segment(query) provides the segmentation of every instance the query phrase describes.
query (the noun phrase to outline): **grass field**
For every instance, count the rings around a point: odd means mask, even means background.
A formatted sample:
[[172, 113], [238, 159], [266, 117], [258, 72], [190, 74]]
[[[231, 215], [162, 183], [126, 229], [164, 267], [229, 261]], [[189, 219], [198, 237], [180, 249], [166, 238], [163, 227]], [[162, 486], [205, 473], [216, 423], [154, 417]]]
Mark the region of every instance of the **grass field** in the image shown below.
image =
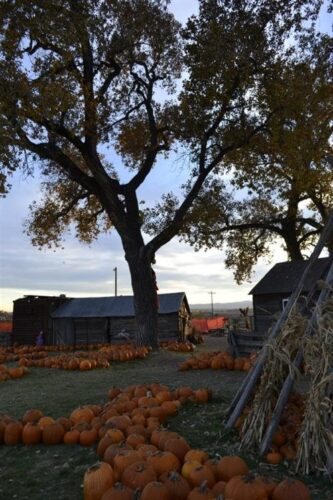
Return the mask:
[[[107, 401], [107, 390], [114, 385], [123, 388], [131, 384], [160, 382], [174, 388], [187, 385], [193, 388], [208, 387], [213, 390], [213, 400], [207, 405], [186, 405], [180, 410], [179, 414], [168, 421], [168, 427], [182, 434], [188, 441], [192, 447], [205, 449], [212, 456], [238, 454], [244, 457], [252, 470], [270, 475], [277, 480], [292, 474], [292, 469], [283, 465], [271, 466], [262, 461], [255, 454], [241, 453], [238, 448], [238, 440], [234, 432], [225, 433], [223, 425], [224, 414], [233, 396], [244, 376], [242, 372], [204, 370], [184, 372], [177, 371], [178, 364], [189, 355], [161, 351], [151, 354], [147, 359], [124, 363], [114, 362], [109, 369], [102, 369], [85, 372], [75, 372], [43, 368], [32, 368], [27, 376], [18, 380], [10, 380], [0, 385], [0, 413], [5, 413], [17, 419], [21, 418], [27, 409], [36, 408], [53, 417], [68, 416], [75, 407], [88, 403], [103, 404]], [[60, 445], [47, 447], [43, 445], [29, 447], [22, 446], [0, 446], [0, 499], [39, 500], [82, 500], [82, 482], [85, 469], [97, 461], [95, 447], [70, 446]], [[333, 500], [333, 484], [326, 479], [313, 477], [300, 478], [310, 486], [313, 500]], [[199, 347], [198, 351], [220, 348], [219, 339], [211, 339], [204, 345]]]

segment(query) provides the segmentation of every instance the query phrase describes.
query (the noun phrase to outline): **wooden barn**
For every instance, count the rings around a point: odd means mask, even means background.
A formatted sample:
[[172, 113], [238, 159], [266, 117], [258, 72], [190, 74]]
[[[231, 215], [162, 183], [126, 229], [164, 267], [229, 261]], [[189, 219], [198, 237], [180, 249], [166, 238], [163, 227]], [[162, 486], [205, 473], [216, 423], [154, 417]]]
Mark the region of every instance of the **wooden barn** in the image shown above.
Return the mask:
[[[133, 300], [133, 296], [118, 296], [116, 297], [84, 298], [72, 299], [63, 304], [51, 314], [52, 322], [53, 344], [88, 344], [122, 342], [135, 339], [135, 324]], [[191, 312], [184, 292], [177, 293], [159, 294], [159, 340], [172, 339], [183, 340], [185, 335], [185, 324]]]
[[[288, 262], [277, 263], [258, 283], [249, 293], [253, 296], [254, 329], [256, 334], [265, 335], [271, 326], [277, 319], [288, 300], [293, 290], [297, 285], [307, 265], [307, 261], [286, 261]], [[319, 258], [315, 263], [305, 282], [303, 290], [303, 295], [305, 298], [315, 282], [322, 278], [327, 272], [330, 262], [330, 258]]]
[[65, 295], [55, 296], [45, 296], [27, 295], [22, 298], [13, 301], [13, 314], [12, 337], [12, 343], [25, 344], [35, 344], [37, 335], [42, 331], [43, 331], [46, 344], [51, 344], [51, 313], [67, 300], [69, 300]]

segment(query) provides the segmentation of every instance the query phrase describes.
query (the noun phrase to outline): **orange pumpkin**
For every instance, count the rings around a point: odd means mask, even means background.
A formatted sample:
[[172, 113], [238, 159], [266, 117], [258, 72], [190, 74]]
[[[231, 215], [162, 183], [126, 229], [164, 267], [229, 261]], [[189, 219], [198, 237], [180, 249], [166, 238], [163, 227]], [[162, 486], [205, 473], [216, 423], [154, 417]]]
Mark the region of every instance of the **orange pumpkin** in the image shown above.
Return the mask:
[[102, 500], [133, 500], [135, 493], [135, 491], [119, 482], [118, 482], [114, 484], [112, 488], [108, 489], [103, 495], [101, 499]]
[[157, 480], [157, 476], [154, 470], [150, 465], [143, 461], [141, 462], [137, 462], [132, 464], [125, 469], [121, 477], [121, 480], [123, 484], [133, 489], [134, 490], [138, 489], [142, 490], [148, 483]]
[[173, 453], [166, 451], [158, 451], [147, 457], [147, 461], [154, 469], [158, 477], [165, 472], [172, 471], [179, 471], [181, 467], [181, 464], [179, 460]]
[[90, 428], [92, 429], [88, 429], [81, 432], [80, 435], [79, 441], [81, 445], [86, 446], [91, 446], [96, 443], [98, 437], [98, 433], [96, 429], [94, 428]]
[[41, 442], [42, 436], [42, 431], [38, 425], [34, 423], [30, 422], [29, 422], [24, 425], [22, 433], [22, 442], [26, 445], [31, 445], [36, 444]]
[[42, 432], [42, 440], [44, 444], [49, 445], [54, 445], [63, 442], [65, 431], [61, 424], [56, 422], [44, 428]]
[[219, 481], [215, 483], [212, 489], [212, 493], [213, 492], [215, 496], [224, 495], [225, 488], [227, 483], [223, 481]]
[[43, 416], [38, 420], [38, 424], [41, 429], [44, 430], [46, 427], [55, 423], [55, 420], [51, 417], [47, 416]]
[[74, 409], [70, 415], [70, 419], [73, 423], [74, 425], [79, 423], [81, 422], [85, 422], [90, 423], [91, 421], [95, 416], [93, 411], [87, 406], [84, 406]]
[[75, 429], [73, 429], [66, 432], [65, 433], [63, 439], [64, 444], [69, 445], [75, 445], [79, 443], [80, 439], [80, 434], [79, 430]]
[[175, 500], [186, 500], [190, 492], [190, 488], [189, 484], [184, 477], [181, 476], [178, 472], [174, 471], [164, 472], [160, 477], [159, 480], [165, 484], [169, 492], [172, 499]]
[[83, 482], [83, 500], [100, 500], [104, 493], [113, 486], [114, 482], [114, 476], [112, 468], [108, 463], [100, 462], [90, 468], [85, 472]]
[[[112, 444], [108, 446], [104, 452], [103, 459], [103, 461], [108, 463], [113, 466], [115, 456], [119, 454], [125, 450], [131, 450], [131, 447], [125, 443], [119, 443], [115, 444]], [[141, 461], [141, 456], [140, 459]]]
[[187, 500], [200, 500], [215, 499], [216, 497], [213, 491], [207, 486], [205, 482], [204, 481], [201, 485], [192, 489], [187, 498]]
[[148, 456], [158, 451], [158, 448], [155, 446], [151, 444], [144, 444], [140, 445], [136, 448], [141, 457], [145, 460]]
[[193, 468], [189, 471], [188, 477], [187, 479], [192, 487], [193, 488], [199, 486], [204, 482], [206, 483], [209, 488], [211, 488], [215, 483], [215, 477], [212, 471], [209, 467], [209, 466], [202, 464], [197, 467]]
[[202, 463], [203, 463], [209, 459], [208, 453], [203, 450], [197, 449], [191, 449], [185, 454], [184, 461], [196, 461]]
[[171, 500], [167, 486], [161, 482], [155, 481], [148, 483], [144, 488], [141, 495], [140, 500]]
[[310, 500], [310, 491], [308, 487], [301, 481], [296, 479], [291, 479], [289, 478], [279, 483], [273, 491], [272, 496], [272, 500], [284, 500], [288, 499], [297, 500]]
[[30, 409], [26, 411], [23, 416], [22, 421], [25, 424], [29, 422], [37, 422], [43, 415], [42, 411], [41, 411], [37, 409]]
[[[121, 479], [123, 473], [127, 467], [134, 463], [138, 462], [142, 462], [142, 458], [136, 450], [125, 449], [120, 451], [114, 456], [113, 463], [114, 472], [117, 479]], [[106, 459], [104, 454], [104, 460]], [[106, 454], [108, 450], [107, 449], [105, 454]]]
[[245, 476], [235, 476], [228, 481], [226, 485], [224, 493], [225, 497], [235, 500], [268, 500], [268, 496], [266, 491], [264, 487], [254, 479], [256, 478], [250, 474]]
[[210, 391], [207, 389], [199, 389], [194, 392], [194, 396], [197, 402], [202, 403], [206, 403], [210, 400], [211, 396]]
[[282, 461], [283, 457], [281, 453], [277, 452], [269, 452], [266, 456], [266, 461], [270, 464], [274, 465], [278, 464]]
[[131, 433], [126, 439], [126, 443], [133, 447], [135, 450], [141, 444], [145, 444], [146, 441], [144, 436], [141, 434], [135, 433]]
[[107, 423], [118, 429], [119, 429], [124, 432], [126, 431], [127, 427], [129, 427], [132, 423], [130, 418], [126, 415], [117, 415], [112, 417], [107, 420]]
[[186, 440], [180, 436], [177, 437], [172, 437], [168, 439], [164, 442], [164, 447], [163, 447], [165, 451], [169, 451], [175, 454], [182, 463], [186, 454], [190, 449], [190, 447]]
[[276, 486], [276, 482], [272, 479], [268, 477], [262, 476], [255, 476], [255, 481], [262, 485], [266, 491], [270, 499], [270, 497]]
[[225, 481], [229, 481], [232, 477], [237, 476], [241, 476], [247, 474], [249, 470], [247, 465], [243, 459], [237, 456], [226, 456], [221, 458], [218, 462], [216, 466], [217, 476], [219, 480]]
[[195, 468], [201, 465], [201, 464], [199, 461], [195, 460], [191, 460], [189, 461], [185, 461], [182, 467], [181, 472], [182, 476], [187, 480], [189, 476], [190, 471]]
[[23, 426], [21, 422], [16, 422], [12, 421], [14, 422], [9, 422], [5, 427], [3, 440], [5, 445], [15, 445], [20, 443], [21, 441], [22, 434], [23, 430]]
[[70, 419], [65, 417], [60, 417], [56, 419], [56, 422], [61, 424], [66, 432], [70, 430], [72, 426], [72, 423]]
[[92, 368], [90, 360], [86, 359], [87, 360], [80, 361], [79, 368], [80, 371], [86, 371], [91, 369]]
[[104, 437], [108, 437], [110, 442], [109, 444], [117, 443], [121, 442], [125, 440], [125, 436], [123, 432], [119, 429], [115, 428], [111, 428], [107, 430], [104, 436]]

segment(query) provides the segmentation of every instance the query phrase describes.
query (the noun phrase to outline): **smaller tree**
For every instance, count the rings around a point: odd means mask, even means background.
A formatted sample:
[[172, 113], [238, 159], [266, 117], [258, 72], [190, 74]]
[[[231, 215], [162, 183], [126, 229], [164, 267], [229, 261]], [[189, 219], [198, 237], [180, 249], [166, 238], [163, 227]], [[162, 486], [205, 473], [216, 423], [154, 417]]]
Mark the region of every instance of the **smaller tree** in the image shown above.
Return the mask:
[[[328, 159], [333, 150], [331, 144], [333, 108], [330, 87], [330, 41], [327, 36], [320, 35], [308, 42], [305, 60], [285, 64], [282, 60], [275, 67], [275, 77], [267, 81], [262, 97], [273, 115], [263, 134], [255, 136], [249, 145], [231, 152], [224, 159], [226, 175], [218, 175], [206, 183], [189, 214], [182, 230], [182, 238], [196, 248], [222, 248], [226, 250], [226, 265], [234, 270], [236, 281], [240, 282], [250, 277], [251, 272], [259, 257], [269, 255], [272, 244], [281, 239], [290, 260], [302, 260], [323, 229], [333, 206], [333, 168]], [[333, 242], [329, 242], [327, 247], [332, 250]], [[279, 113], [272, 113], [278, 107]]]

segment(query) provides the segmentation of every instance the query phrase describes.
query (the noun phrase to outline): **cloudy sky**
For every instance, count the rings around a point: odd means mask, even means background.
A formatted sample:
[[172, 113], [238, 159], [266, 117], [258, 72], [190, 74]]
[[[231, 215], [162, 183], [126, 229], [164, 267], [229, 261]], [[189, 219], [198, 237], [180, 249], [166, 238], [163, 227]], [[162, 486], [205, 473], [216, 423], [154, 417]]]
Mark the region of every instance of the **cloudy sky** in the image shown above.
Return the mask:
[[[117, 266], [118, 278], [118, 295], [131, 295], [130, 275], [124, 258], [120, 240], [116, 233], [101, 236], [92, 246], [82, 246], [70, 234], [66, 239], [63, 249], [51, 250], [39, 250], [32, 246], [27, 236], [23, 232], [23, 225], [29, 204], [39, 196], [38, 179], [27, 178], [21, 173], [16, 173], [12, 180], [12, 190], [6, 198], [0, 200], [0, 309], [11, 311], [13, 300], [28, 294], [53, 295], [65, 294], [74, 297], [102, 296], [114, 294], [115, 276], [113, 269]], [[191, 248], [174, 240], [159, 251], [155, 268], [160, 294], [176, 291], [185, 291], [190, 303], [210, 303], [210, 291], [214, 291], [214, 303], [249, 300], [248, 292], [261, 277], [266, 273], [273, 263], [285, 260], [287, 256], [277, 244], [271, 263], [262, 260], [257, 265], [251, 282], [240, 286], [235, 283], [231, 272], [224, 267], [224, 253], [215, 250], [196, 252]], [[142, 198], [150, 199], [165, 188], [164, 184], [167, 178], [168, 188], [179, 185], [185, 173], [186, 167], [183, 160], [175, 158], [170, 160], [167, 165], [170, 172], [166, 178], [156, 171], [149, 179], [149, 186], [141, 192]], [[188, 16], [196, 12], [197, 4], [194, 0], [172, 0], [171, 7], [179, 21], [185, 22]], [[327, 25], [324, 19], [321, 25]]]

